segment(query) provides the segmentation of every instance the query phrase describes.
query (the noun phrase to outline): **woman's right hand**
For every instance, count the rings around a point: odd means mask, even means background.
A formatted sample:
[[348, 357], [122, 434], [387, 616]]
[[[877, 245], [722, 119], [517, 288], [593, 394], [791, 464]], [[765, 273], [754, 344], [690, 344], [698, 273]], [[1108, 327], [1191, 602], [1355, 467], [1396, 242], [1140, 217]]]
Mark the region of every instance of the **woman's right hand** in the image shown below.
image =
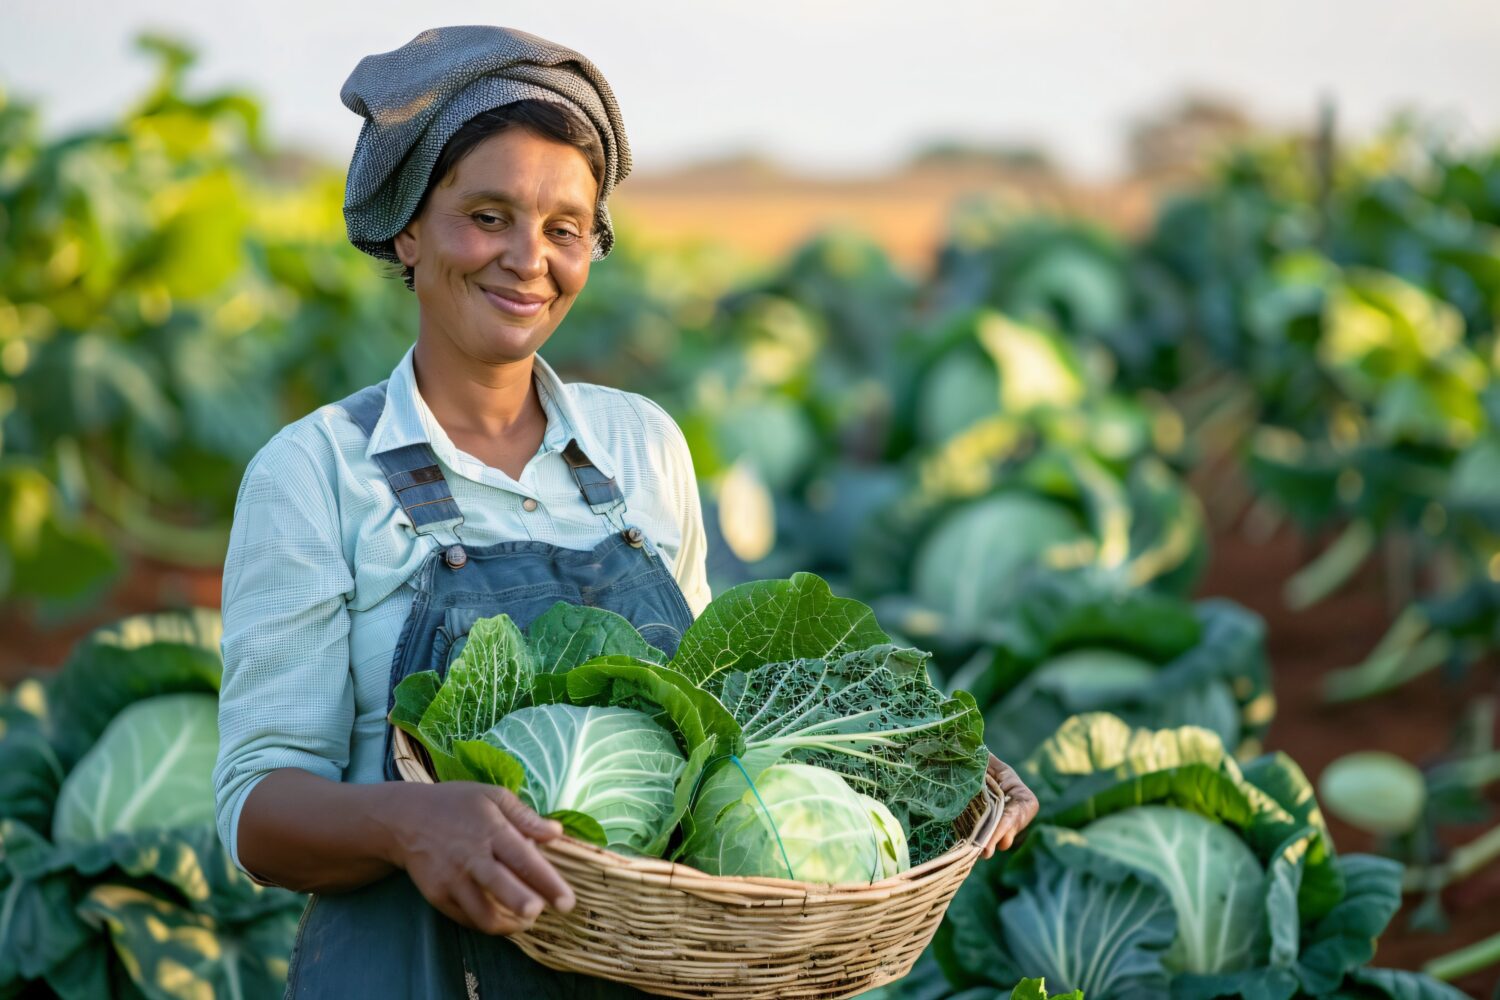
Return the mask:
[[394, 862], [404, 868], [421, 893], [436, 908], [461, 925], [489, 934], [508, 934], [529, 928], [547, 904], [565, 913], [576, 903], [572, 890], [536, 846], [562, 834], [560, 823], [541, 818], [507, 789], [475, 782], [458, 781], [426, 785], [398, 785], [402, 792], [393, 806]]

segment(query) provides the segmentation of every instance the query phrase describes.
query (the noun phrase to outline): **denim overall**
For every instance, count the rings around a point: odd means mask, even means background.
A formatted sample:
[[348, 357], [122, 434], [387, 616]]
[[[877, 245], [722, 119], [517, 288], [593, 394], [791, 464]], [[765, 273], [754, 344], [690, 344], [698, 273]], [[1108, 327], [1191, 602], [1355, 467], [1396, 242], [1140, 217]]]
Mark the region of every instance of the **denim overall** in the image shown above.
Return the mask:
[[[409, 674], [432, 668], [444, 675], [476, 619], [506, 612], [522, 630], [558, 600], [607, 609], [628, 618], [649, 643], [671, 656], [692, 619], [691, 610], [658, 551], [638, 528], [626, 526], [623, 494], [571, 440], [564, 454], [586, 503], [612, 526], [607, 538], [590, 550], [574, 550], [534, 541], [515, 541], [471, 548], [458, 544], [436, 547], [413, 579], [417, 594], [394, 653], [389, 684], [389, 711], [397, 684]], [[634, 989], [599, 978], [553, 971], [530, 959], [509, 938], [468, 930], [431, 906], [402, 869], [354, 891], [312, 896], [302, 917], [288, 970], [287, 998], [413, 998], [417, 1000], [611, 998], [644, 996]], [[396, 448], [373, 456], [419, 535], [456, 528], [464, 521], [429, 445], [422, 443]], [[354, 394], [340, 403], [366, 434], [371, 434], [385, 404], [385, 382]], [[386, 729], [385, 778], [397, 781], [390, 729]]]

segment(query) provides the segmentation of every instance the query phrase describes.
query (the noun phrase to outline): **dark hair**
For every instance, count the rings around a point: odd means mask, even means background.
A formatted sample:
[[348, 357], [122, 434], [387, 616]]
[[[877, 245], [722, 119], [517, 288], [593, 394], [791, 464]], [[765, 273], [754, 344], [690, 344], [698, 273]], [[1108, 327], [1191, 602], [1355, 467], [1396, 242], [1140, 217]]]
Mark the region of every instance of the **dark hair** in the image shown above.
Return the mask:
[[[596, 183], [602, 186], [605, 169], [605, 155], [595, 130], [571, 109], [557, 102], [535, 99], [523, 99], [481, 113], [466, 121], [447, 141], [435, 162], [423, 193], [412, 213], [412, 219], [421, 213], [431, 193], [465, 157], [485, 140], [512, 127], [525, 127], [541, 137], [574, 146], [585, 154]], [[414, 291], [414, 271], [410, 266], [399, 264], [400, 273], [407, 288]], [[603, 234], [596, 212], [593, 236], [596, 254]]]

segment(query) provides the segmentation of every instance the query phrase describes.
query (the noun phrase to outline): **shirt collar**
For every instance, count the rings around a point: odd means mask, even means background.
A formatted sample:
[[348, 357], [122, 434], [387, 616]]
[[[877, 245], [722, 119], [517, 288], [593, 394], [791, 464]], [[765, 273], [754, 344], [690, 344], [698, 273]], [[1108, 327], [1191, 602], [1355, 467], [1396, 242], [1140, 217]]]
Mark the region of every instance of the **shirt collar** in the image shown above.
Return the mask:
[[[421, 443], [429, 444], [450, 467], [455, 467], [456, 449], [421, 397], [415, 381], [413, 362], [414, 344], [394, 368], [387, 383], [385, 406], [370, 436], [366, 451], [367, 457], [403, 446]], [[540, 400], [549, 419], [542, 444], [546, 450], [561, 452], [570, 440], [576, 438], [579, 445], [600, 472], [612, 479], [616, 474], [611, 456], [597, 444], [571, 387], [561, 380], [553, 368], [538, 354], [533, 357], [533, 377], [539, 389]]]

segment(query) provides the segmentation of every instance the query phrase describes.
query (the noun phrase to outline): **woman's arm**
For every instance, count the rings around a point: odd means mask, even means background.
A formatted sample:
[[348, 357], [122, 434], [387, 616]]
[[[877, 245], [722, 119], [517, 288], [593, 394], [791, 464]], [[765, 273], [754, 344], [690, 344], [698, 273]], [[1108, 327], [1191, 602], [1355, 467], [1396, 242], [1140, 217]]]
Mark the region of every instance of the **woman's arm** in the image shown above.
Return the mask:
[[305, 892], [337, 892], [356, 888], [402, 867], [433, 906], [461, 924], [489, 933], [507, 934], [530, 926], [548, 903], [566, 913], [575, 903], [571, 890], [535, 846], [562, 834], [560, 824], [539, 817], [505, 789], [469, 782], [426, 785], [395, 782], [352, 784], [328, 780], [295, 767], [272, 771], [252, 789], [242, 809], [239, 825], [239, 862], [262, 881]]

